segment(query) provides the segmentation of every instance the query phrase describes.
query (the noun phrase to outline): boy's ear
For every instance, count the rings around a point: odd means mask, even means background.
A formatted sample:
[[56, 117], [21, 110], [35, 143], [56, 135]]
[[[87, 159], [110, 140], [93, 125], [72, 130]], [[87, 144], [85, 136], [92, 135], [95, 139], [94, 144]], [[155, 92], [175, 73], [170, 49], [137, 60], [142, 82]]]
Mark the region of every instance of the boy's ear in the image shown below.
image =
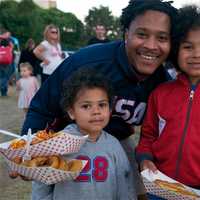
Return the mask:
[[74, 120], [73, 110], [71, 109], [70, 108], [67, 112], [71, 120]]

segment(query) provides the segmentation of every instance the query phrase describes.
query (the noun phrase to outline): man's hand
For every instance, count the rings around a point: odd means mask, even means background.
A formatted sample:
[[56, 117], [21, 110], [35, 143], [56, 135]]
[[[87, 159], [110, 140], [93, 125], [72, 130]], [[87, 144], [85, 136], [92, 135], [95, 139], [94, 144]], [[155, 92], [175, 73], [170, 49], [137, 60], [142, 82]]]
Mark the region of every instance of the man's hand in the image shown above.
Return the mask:
[[157, 168], [153, 162], [149, 160], [144, 160], [140, 163], [140, 167], [141, 171], [146, 170], [144, 169], [149, 169], [151, 171], [155, 173], [157, 170]]

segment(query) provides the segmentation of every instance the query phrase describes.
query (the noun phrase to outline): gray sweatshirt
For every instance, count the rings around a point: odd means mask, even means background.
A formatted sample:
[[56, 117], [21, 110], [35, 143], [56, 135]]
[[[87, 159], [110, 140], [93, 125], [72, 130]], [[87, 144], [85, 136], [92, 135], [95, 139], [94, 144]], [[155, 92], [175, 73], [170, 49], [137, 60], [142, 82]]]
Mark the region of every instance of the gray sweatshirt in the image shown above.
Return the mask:
[[[86, 142], [81, 148], [79, 152], [71, 155], [67, 155], [66, 158], [83, 158], [88, 160], [88, 164], [77, 179], [73, 181], [67, 181], [48, 186], [42, 183], [38, 182], [32, 182], [32, 200], [130, 200], [137, 200], [136, 195], [133, 184], [131, 168], [127, 157], [121, 145], [118, 140], [106, 132], [102, 131], [101, 135], [95, 143], [88, 140]], [[76, 135], [81, 135], [76, 125], [74, 124], [68, 126], [63, 130]]]

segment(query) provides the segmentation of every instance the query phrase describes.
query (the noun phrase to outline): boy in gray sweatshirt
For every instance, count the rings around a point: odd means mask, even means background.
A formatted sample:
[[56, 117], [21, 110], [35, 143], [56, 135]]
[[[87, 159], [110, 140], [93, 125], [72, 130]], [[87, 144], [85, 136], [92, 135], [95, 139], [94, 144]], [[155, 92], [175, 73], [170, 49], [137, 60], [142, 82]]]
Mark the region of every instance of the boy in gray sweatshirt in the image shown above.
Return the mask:
[[32, 200], [112, 200], [136, 200], [136, 194], [134, 190], [133, 178], [132, 173], [128, 159], [121, 145], [118, 140], [103, 130], [102, 130], [108, 123], [110, 116], [110, 109], [112, 97], [109, 83], [104, 76], [100, 74], [95, 70], [88, 68], [84, 68], [76, 72], [64, 83], [61, 104], [64, 110], [74, 122], [68, 126], [63, 130], [71, 134], [80, 135], [88, 135], [88, 138], [86, 142], [81, 148], [79, 152], [65, 157], [68, 158], [74, 158], [87, 160], [88, 162], [86, 166], [78, 177], [73, 181], [67, 181], [48, 186], [42, 183], [37, 182], [33, 182], [32, 189]]

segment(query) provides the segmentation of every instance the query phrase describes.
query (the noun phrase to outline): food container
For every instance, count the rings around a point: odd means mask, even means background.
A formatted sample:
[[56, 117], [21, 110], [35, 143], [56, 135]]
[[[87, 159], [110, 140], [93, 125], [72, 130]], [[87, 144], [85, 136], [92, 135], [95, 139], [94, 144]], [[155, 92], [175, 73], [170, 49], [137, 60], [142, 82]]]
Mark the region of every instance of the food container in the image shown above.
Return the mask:
[[[55, 136], [49, 139], [33, 145], [30, 145], [30, 148], [29, 155], [33, 157], [40, 156], [61, 155], [75, 153], [79, 151], [81, 147], [85, 142], [88, 137], [89, 136], [78, 136], [74, 135], [64, 132], [61, 131]], [[8, 141], [10, 142], [1, 143], [0, 146], [0, 152], [8, 158], [8, 159], [12, 159], [16, 157], [17, 156], [22, 158], [26, 151], [25, 147], [18, 149], [16, 149], [8, 148], [12, 141]], [[20, 137], [26, 140], [27, 136]]]
[[[195, 200], [199, 199], [200, 200], [200, 191], [192, 188], [180, 183], [173, 179], [172, 179], [161, 172], [159, 171], [156, 172], [158, 173], [154, 173], [148, 170], [148, 169], [141, 172], [141, 175], [143, 179], [143, 182], [148, 193], [161, 197], [168, 200]], [[160, 180], [169, 182], [170, 183], [177, 183], [182, 185], [186, 191], [192, 192], [193, 195], [186, 195], [180, 192], [176, 192], [172, 190], [164, 188], [156, 184], [156, 180]]]
[[71, 181], [77, 178], [82, 170], [86, 165], [88, 161], [84, 160], [80, 160], [82, 161], [82, 167], [80, 171], [66, 171], [57, 169], [50, 167], [27, 167], [23, 165], [17, 164], [16, 163], [11, 161], [7, 158], [4, 156], [3, 156], [8, 166], [11, 171], [15, 171], [24, 176], [30, 179], [41, 182], [48, 185], [53, 184], [64, 181]]

